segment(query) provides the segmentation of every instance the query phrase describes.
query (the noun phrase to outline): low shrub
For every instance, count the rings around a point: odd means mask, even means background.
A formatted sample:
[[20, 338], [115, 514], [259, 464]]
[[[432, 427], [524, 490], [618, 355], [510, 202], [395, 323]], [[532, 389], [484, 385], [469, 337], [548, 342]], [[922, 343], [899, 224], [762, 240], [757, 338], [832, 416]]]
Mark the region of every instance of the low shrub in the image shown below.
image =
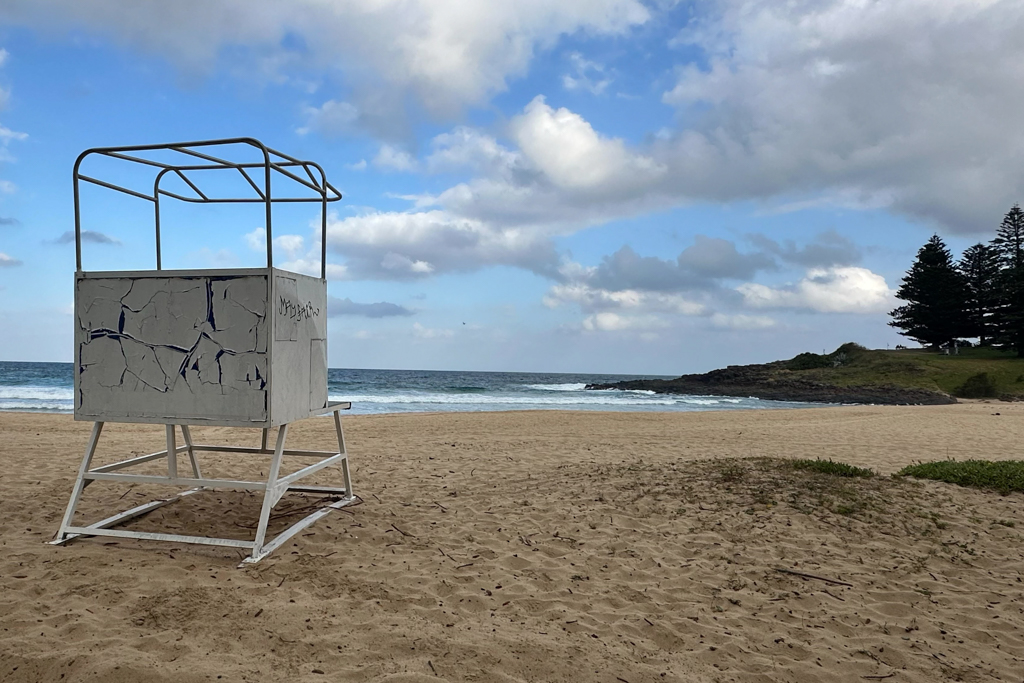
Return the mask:
[[987, 372], [981, 372], [966, 379], [963, 384], [954, 390], [954, 395], [961, 398], [994, 398], [998, 396], [996, 384], [993, 378], [989, 376]]
[[832, 361], [828, 356], [807, 352], [798, 355], [786, 362], [786, 367], [791, 370], [804, 370], [833, 367]]
[[906, 467], [899, 471], [895, 476], [907, 476], [945, 482], [963, 486], [996, 490], [1005, 495], [1011, 492], [1024, 492], [1024, 461], [991, 461], [977, 460], [955, 461], [950, 460], [937, 462], [921, 463]]
[[865, 347], [855, 342], [847, 342], [838, 347], [832, 355], [842, 354], [849, 357], [856, 356], [869, 350]]
[[844, 477], [872, 477], [875, 473], [871, 470], [867, 468], [861, 468], [844, 463], [818, 459], [814, 460], [804, 459], [791, 460], [792, 466], [796, 469], [814, 471], [820, 473]]

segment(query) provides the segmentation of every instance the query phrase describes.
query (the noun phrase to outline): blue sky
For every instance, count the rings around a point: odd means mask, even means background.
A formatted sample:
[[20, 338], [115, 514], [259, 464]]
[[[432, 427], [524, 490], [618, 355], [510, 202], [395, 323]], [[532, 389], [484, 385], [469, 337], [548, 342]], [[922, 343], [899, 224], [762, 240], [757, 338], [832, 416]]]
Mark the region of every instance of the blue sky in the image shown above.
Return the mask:
[[[1020, 2], [811, 0], [793, 3], [717, 0], [696, 3], [629, 0], [486, 2], [296, 0], [290, 3], [230, 0], [204, 2], [8, 0], [0, 15], [0, 360], [71, 360], [74, 245], [61, 237], [74, 228], [70, 176], [75, 157], [85, 148], [242, 136], [320, 163], [345, 197], [329, 212], [330, 365], [348, 367], [676, 374], [819, 351], [853, 340], [876, 348], [907, 342], [886, 326], [895, 288], [919, 247], [935, 231], [956, 251], [991, 238], [1003, 214], [1024, 196], [1024, 51]], [[165, 207], [165, 268], [259, 266], [260, 211], [223, 207]], [[83, 228], [94, 233], [85, 247], [85, 270], [152, 268], [150, 207], [91, 188], [83, 197]], [[276, 261], [296, 270], [318, 269], [319, 214], [314, 208], [275, 213]]]

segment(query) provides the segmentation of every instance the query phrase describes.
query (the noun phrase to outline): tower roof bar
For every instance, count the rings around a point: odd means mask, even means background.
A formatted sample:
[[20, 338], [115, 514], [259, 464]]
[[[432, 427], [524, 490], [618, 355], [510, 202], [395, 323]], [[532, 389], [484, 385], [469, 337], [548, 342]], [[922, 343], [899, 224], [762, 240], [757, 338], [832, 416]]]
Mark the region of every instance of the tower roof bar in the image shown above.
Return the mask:
[[[232, 138], [161, 144], [94, 148], [82, 152], [75, 162], [73, 172], [76, 251], [76, 271], [82, 272], [82, 236], [79, 188], [83, 181], [152, 202], [154, 206], [154, 221], [156, 252], [156, 270], [162, 270], [160, 219], [160, 196], [191, 203], [265, 203], [266, 224], [267, 268], [273, 267], [272, 220], [272, 205], [276, 203], [321, 203], [321, 278], [326, 280], [326, 252], [327, 204], [342, 199], [341, 193], [328, 182], [321, 166], [314, 162], [300, 160], [268, 147], [254, 137]], [[148, 194], [80, 173], [82, 163], [92, 154], [130, 162], [155, 169], [152, 194]], [[193, 171], [231, 170], [238, 171], [253, 191], [253, 195], [245, 197], [219, 197], [203, 191]], [[237, 161], [213, 155], [199, 150], [220, 146], [255, 149], [263, 155], [263, 161]], [[283, 195], [279, 197], [271, 193], [271, 180], [275, 173], [309, 190], [312, 196]], [[181, 179], [195, 195], [189, 196], [161, 188], [161, 181], [167, 174], [173, 174]], [[158, 161], [140, 155], [153, 152], [171, 152], [175, 162]], [[262, 178], [254, 178], [250, 171], [262, 170]]]

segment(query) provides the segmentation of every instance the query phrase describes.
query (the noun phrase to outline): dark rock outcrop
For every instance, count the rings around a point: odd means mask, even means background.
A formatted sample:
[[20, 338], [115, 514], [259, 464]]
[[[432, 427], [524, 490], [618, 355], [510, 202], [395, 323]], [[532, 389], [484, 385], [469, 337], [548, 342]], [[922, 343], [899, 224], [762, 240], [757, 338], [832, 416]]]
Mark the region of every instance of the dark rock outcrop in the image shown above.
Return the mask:
[[622, 390], [645, 390], [665, 394], [710, 395], [737, 397], [752, 397], [769, 400], [804, 402], [876, 404], [895, 405], [933, 405], [957, 403], [956, 399], [944, 393], [917, 388], [892, 385], [843, 386], [829, 384], [801, 377], [796, 373], [785, 369], [778, 363], [757, 365], [731, 366], [701, 374], [684, 375], [675, 379], [631, 380], [607, 384], [588, 384], [585, 388], [593, 390], [615, 389]]

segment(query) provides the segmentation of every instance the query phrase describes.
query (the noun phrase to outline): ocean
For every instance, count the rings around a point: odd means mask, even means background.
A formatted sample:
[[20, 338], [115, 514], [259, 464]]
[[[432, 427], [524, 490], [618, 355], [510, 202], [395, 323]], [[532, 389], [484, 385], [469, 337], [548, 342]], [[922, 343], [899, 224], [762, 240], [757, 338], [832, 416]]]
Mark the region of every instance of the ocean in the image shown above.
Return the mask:
[[[330, 400], [353, 401], [352, 413], [371, 414], [389, 413], [552, 409], [622, 411], [693, 411], [807, 407], [812, 404], [771, 401], [748, 398], [656, 394], [648, 391], [584, 390], [586, 384], [640, 378], [629, 375], [347, 369], [329, 369], [328, 390]], [[0, 362], [0, 411], [73, 412], [73, 365], [69, 363]]]

